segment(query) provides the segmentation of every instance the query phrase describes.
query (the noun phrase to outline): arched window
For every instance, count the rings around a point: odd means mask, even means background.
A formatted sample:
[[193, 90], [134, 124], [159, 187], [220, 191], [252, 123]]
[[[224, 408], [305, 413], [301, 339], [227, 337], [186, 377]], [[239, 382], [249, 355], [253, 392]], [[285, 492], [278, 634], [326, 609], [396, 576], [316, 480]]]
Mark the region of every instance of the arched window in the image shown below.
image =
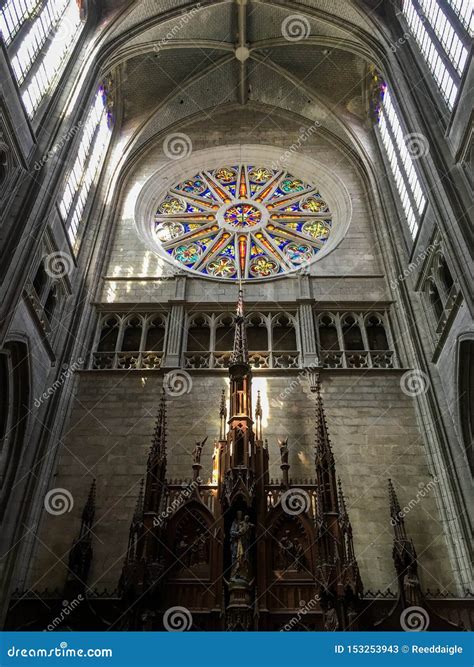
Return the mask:
[[365, 321], [368, 342], [370, 350], [383, 351], [389, 350], [389, 346], [385, 329], [383, 318], [377, 314], [373, 314], [368, 316]]
[[64, 223], [67, 228], [70, 241], [74, 246], [77, 241], [83, 214], [87, 201], [89, 193], [98, 176], [105, 157], [111, 136], [111, 121], [107, 106], [107, 92], [101, 87], [95, 97], [83, 126], [80, 143], [77, 150], [77, 156], [72, 169], [67, 179], [59, 205], [59, 209]]
[[0, 150], [0, 185], [2, 185], [6, 180], [8, 173], [8, 156], [6, 151], [2, 147]]
[[319, 317], [318, 322], [319, 339], [321, 348], [323, 350], [338, 350], [340, 349], [336, 324], [334, 317], [330, 314], [324, 314]]
[[187, 351], [206, 352], [210, 351], [210, 323], [208, 318], [203, 315], [196, 315], [191, 318], [189, 322], [188, 328]]
[[[7, 0], [0, 12], [0, 29], [7, 43], [14, 42], [9, 50], [11, 54], [11, 65], [22, 94], [22, 99], [29, 117], [33, 116], [43, 100], [57, 82], [83, 28], [83, 16], [77, 0], [50, 0], [42, 3], [37, 0]], [[28, 18], [29, 24], [27, 32], [19, 30]]]
[[164, 317], [160, 315], [156, 315], [150, 319], [148, 324], [145, 347], [145, 351], [162, 351], [164, 348], [165, 333], [166, 327], [166, 322]]
[[364, 350], [364, 345], [360, 327], [354, 316], [350, 314], [347, 314], [342, 317], [341, 324], [345, 350], [352, 351], [360, 351]]
[[248, 316], [247, 321], [247, 335], [249, 351], [269, 351], [269, 341], [267, 323], [265, 316], [260, 313], [253, 313]]
[[219, 315], [216, 321], [215, 342], [215, 351], [222, 352], [233, 350], [234, 332], [234, 317], [229, 314]]
[[44, 307], [44, 311], [47, 318], [51, 326], [53, 325], [53, 320], [58, 303], [58, 289], [57, 285], [53, 284], [50, 288]]
[[105, 319], [102, 325], [101, 333], [99, 343], [97, 348], [99, 352], [115, 352], [116, 348], [119, 330], [119, 321], [116, 316], [112, 316]]
[[379, 131], [393, 178], [408, 224], [413, 239], [418, 231], [419, 221], [426, 207], [426, 199], [416, 170], [411, 152], [407, 148], [406, 137], [410, 136], [402, 127], [400, 119], [389, 91], [385, 90], [379, 114]]
[[30, 389], [28, 354], [27, 346], [20, 342], [8, 342], [0, 355], [0, 382], [2, 398], [0, 402], [0, 521], [5, 511], [22, 455], [29, 411]]
[[442, 316], [444, 311], [442, 301], [438, 289], [434, 280], [430, 279], [427, 283], [427, 291], [430, 303], [436, 319], [436, 323], [438, 323]]
[[297, 351], [297, 340], [294, 319], [285, 313], [279, 313], [272, 318], [272, 352], [285, 351]]
[[403, 14], [419, 48], [448, 107], [451, 111], [455, 102], [461, 78], [467, 61], [469, 46], [468, 28], [473, 26], [472, 17], [472, 0], [448, 0], [455, 12], [452, 12], [438, 0], [403, 0], [402, 7]]
[[44, 260], [42, 259], [38, 267], [35, 275], [33, 279], [33, 286], [35, 290], [37, 296], [39, 300], [42, 300], [43, 292], [48, 282], [48, 275], [44, 267]]
[[453, 278], [445, 259], [443, 255], [439, 255], [438, 270], [440, 279], [443, 285], [445, 291], [447, 296], [449, 294], [453, 286], [454, 282]]
[[134, 316], [127, 319], [124, 325], [121, 351], [126, 352], [136, 352], [140, 351], [140, 347], [142, 332], [142, 321], [140, 316]]
[[459, 370], [459, 412], [464, 446], [469, 464], [472, 473], [474, 473], [474, 453], [473, 449], [474, 443], [474, 339], [461, 340], [459, 348], [458, 366]]

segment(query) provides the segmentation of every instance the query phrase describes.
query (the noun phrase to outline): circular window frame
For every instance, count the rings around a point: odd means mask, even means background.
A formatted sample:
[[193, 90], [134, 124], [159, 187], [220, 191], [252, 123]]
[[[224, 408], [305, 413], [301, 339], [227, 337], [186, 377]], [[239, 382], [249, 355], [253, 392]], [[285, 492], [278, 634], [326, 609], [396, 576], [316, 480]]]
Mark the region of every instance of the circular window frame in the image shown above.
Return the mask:
[[[352, 219], [352, 203], [350, 195], [343, 181], [327, 166], [309, 157], [293, 153], [287, 156], [285, 150], [265, 145], [229, 145], [195, 151], [188, 157], [173, 161], [168, 161], [161, 166], [146, 180], [137, 197], [134, 212], [134, 221], [140, 237], [151, 251], [181, 273], [206, 280], [235, 283], [237, 278], [224, 278], [206, 275], [185, 266], [172, 257], [161, 248], [155, 234], [154, 221], [159, 204], [167, 193], [175, 184], [193, 176], [200, 171], [210, 171], [227, 164], [246, 163], [266, 166], [277, 165], [291, 172], [294, 176], [318, 187], [331, 212], [332, 226], [331, 234], [321, 250], [309, 263], [308, 266], [317, 263], [336, 249], [346, 235]], [[274, 276], [243, 279], [244, 283], [264, 282], [293, 277], [302, 271], [301, 267]]]

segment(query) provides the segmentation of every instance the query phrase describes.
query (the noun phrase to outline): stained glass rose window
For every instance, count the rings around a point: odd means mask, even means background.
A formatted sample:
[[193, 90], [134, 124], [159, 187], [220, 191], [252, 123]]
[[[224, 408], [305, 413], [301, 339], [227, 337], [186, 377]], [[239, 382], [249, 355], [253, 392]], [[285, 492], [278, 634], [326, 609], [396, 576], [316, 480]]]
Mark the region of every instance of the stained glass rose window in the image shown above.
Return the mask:
[[163, 197], [156, 212], [155, 223], [156, 238], [164, 252], [184, 269], [208, 277], [230, 280], [256, 280], [267, 279], [304, 268], [313, 260], [327, 242], [332, 228], [331, 212], [316, 186], [299, 179], [285, 170], [277, 170], [266, 167], [241, 164], [201, 172], [190, 178], [175, 184]]

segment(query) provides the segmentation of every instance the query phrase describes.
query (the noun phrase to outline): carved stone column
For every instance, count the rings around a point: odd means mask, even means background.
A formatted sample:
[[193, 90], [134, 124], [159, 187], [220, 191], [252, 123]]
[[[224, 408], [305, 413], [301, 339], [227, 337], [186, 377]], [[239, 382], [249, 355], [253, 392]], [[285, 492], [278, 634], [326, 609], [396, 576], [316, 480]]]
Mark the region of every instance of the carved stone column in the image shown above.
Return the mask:
[[319, 366], [319, 360], [316, 342], [316, 338], [312, 307], [312, 301], [299, 301], [298, 316], [300, 332], [301, 348], [303, 365], [305, 368]]
[[183, 337], [185, 325], [185, 316], [184, 305], [181, 303], [173, 303], [169, 316], [165, 356], [163, 366], [165, 368], [175, 368], [181, 366], [181, 354], [183, 341]]
[[164, 359], [163, 364], [163, 368], [176, 368], [181, 366], [181, 355], [183, 347], [183, 341], [185, 325], [185, 311], [184, 307], [186, 296], [186, 275], [177, 275], [175, 279], [175, 291], [174, 298], [170, 300], [171, 311], [170, 310]]

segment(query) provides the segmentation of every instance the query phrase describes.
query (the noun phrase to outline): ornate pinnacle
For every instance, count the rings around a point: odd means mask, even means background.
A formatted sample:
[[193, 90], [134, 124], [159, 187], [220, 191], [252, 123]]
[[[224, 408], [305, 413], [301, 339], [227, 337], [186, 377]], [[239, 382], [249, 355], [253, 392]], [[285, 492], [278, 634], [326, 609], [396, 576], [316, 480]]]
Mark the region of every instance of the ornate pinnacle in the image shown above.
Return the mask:
[[390, 478], [388, 480], [388, 485], [390, 508], [390, 513], [393, 525], [403, 525], [404, 521], [402, 516], [401, 509], [394, 487]]
[[348, 516], [345, 499], [343, 491], [340, 477], [338, 477], [338, 494], [339, 514], [341, 523], [346, 523], [348, 520]]
[[231, 365], [242, 364], [248, 365], [248, 350], [246, 329], [244, 311], [243, 291], [240, 287], [237, 307], [235, 324], [234, 343], [233, 352], [231, 356], [230, 363]]
[[316, 403], [315, 448], [316, 457], [321, 459], [326, 456], [331, 464], [335, 463], [331, 447], [323, 403], [321, 395], [321, 386], [318, 374], [315, 385]]
[[135, 511], [133, 517], [132, 525], [143, 520], [143, 516], [144, 506], [144, 479], [142, 478], [140, 482], [139, 494], [138, 494]]
[[220, 417], [225, 419], [227, 416], [226, 396], [226, 392], [224, 388], [221, 393], [220, 410]]
[[93, 522], [95, 513], [96, 482], [94, 478], [93, 480], [90, 489], [87, 501], [83, 509], [82, 516], [82, 523], [90, 527]]
[[262, 412], [261, 397], [260, 390], [258, 390], [257, 394], [257, 398], [255, 414], [256, 417], [262, 418], [263, 413]]
[[166, 431], [167, 427], [166, 416], [166, 402], [165, 391], [163, 390], [162, 396], [160, 402], [159, 412], [157, 418], [149, 456], [149, 463], [150, 463], [157, 458], [164, 458], [166, 455]]

